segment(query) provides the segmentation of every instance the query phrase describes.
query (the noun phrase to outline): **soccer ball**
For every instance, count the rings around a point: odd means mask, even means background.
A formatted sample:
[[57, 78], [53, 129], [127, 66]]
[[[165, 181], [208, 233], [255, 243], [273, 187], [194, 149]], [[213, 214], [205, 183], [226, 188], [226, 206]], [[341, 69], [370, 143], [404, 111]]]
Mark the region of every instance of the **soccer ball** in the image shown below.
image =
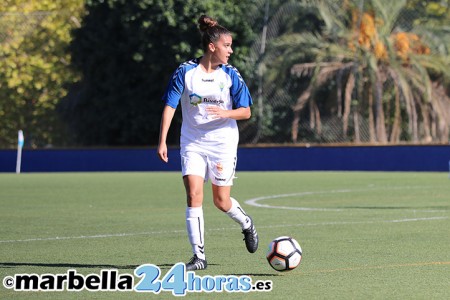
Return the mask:
[[296, 240], [291, 237], [286, 236], [282, 236], [273, 240], [269, 245], [266, 257], [271, 267], [277, 271], [289, 271], [295, 269], [300, 264], [302, 256], [302, 250], [299, 244]]

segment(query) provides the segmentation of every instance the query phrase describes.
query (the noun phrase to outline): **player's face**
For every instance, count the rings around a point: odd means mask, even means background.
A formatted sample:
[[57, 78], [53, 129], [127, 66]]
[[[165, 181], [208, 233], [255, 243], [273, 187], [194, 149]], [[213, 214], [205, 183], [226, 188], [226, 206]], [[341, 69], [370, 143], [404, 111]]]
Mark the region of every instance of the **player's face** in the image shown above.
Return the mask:
[[214, 49], [213, 54], [214, 60], [219, 64], [227, 64], [230, 56], [233, 52], [231, 45], [232, 45], [232, 39], [231, 35], [221, 35], [219, 40], [215, 43], [213, 49]]

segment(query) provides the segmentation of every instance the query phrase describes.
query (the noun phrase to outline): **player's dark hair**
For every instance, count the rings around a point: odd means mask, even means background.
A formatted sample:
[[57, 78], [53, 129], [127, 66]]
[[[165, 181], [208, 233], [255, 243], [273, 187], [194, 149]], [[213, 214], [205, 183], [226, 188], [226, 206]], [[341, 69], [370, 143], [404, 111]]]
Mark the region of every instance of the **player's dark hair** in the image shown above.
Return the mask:
[[202, 46], [204, 51], [207, 52], [209, 43], [215, 43], [219, 40], [221, 35], [231, 35], [231, 32], [227, 29], [219, 24], [216, 20], [206, 15], [202, 15], [198, 20], [199, 27], [202, 37]]

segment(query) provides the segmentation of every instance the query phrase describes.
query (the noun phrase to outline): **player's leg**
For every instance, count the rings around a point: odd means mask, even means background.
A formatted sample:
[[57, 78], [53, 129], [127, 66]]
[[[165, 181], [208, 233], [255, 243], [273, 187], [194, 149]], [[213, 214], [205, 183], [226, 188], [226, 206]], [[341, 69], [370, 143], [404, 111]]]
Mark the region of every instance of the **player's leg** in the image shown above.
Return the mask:
[[230, 196], [231, 186], [218, 186], [214, 184], [212, 186], [214, 203], [216, 207], [226, 213], [227, 215], [241, 226], [247, 250], [251, 253], [257, 252], [258, 244], [258, 237], [252, 218], [243, 210], [238, 201]]
[[186, 175], [184, 176], [183, 177], [183, 182], [185, 187], [186, 193], [186, 195], [187, 207], [198, 208], [198, 207], [202, 207], [203, 199], [203, 194], [204, 178], [200, 176], [196, 175]]
[[211, 160], [208, 162], [209, 170], [208, 169], [209, 176], [212, 182], [212, 186], [213, 200], [216, 207], [227, 214], [231, 218], [240, 225], [243, 231], [246, 246], [249, 252], [254, 253], [258, 247], [258, 237], [251, 217], [247, 215], [240, 205], [238, 201], [230, 196], [231, 192], [231, 188], [235, 174], [236, 157], [228, 159], [222, 159]]
[[196, 153], [189, 152], [182, 154], [182, 168], [183, 180], [186, 192], [187, 207], [186, 210], [186, 227], [190, 244], [191, 244], [193, 253], [194, 254], [192, 258], [186, 265], [187, 270], [194, 270], [205, 269], [207, 266], [204, 245], [205, 247], [204, 234], [204, 221], [202, 205], [203, 201], [203, 189], [206, 166], [206, 159]]
[[190, 262], [186, 264], [187, 270], [194, 270], [205, 269], [207, 266], [204, 245], [204, 221], [202, 205], [203, 199], [203, 188], [204, 180], [202, 177], [195, 175], [189, 175], [182, 177], [185, 185], [187, 198], [186, 219], [186, 225], [189, 241], [192, 247], [192, 250], [194, 255]]

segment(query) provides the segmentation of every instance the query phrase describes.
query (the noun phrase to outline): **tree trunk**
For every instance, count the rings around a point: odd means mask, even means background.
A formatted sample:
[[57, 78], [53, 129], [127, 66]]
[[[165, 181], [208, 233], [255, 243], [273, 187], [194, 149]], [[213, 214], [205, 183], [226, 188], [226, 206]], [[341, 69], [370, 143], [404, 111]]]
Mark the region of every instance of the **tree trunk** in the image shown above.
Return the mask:
[[371, 86], [369, 85], [367, 90], [368, 103], [369, 123], [369, 141], [373, 143], [377, 141], [376, 139], [375, 128], [374, 116], [373, 107], [373, 98]]
[[401, 123], [402, 121], [401, 116], [400, 97], [398, 87], [395, 83], [394, 85], [395, 99], [395, 106], [394, 111], [395, 109], [394, 116], [394, 120], [390, 137], [390, 141], [391, 143], [395, 143], [399, 142], [400, 138], [401, 130]]
[[380, 77], [380, 73], [379, 75], [377, 71], [376, 77], [375, 94], [375, 102], [376, 108], [375, 106], [376, 118], [376, 130], [377, 140], [382, 143], [387, 143], [386, 129], [385, 125], [385, 121], [383, 105], [382, 100], [383, 92], [382, 83]]
[[310, 97], [311, 96], [312, 86], [310, 85], [299, 97], [296, 104], [295, 104], [293, 108], [294, 116], [291, 128], [291, 137], [293, 142], [295, 143], [297, 142], [298, 134], [298, 129], [300, 118], [300, 113], [306, 103]]
[[348, 126], [348, 120], [351, 109], [352, 94], [355, 86], [355, 77], [353, 73], [350, 73], [347, 82], [345, 89], [344, 114], [343, 112], [343, 134], [345, 138], [347, 136]]

